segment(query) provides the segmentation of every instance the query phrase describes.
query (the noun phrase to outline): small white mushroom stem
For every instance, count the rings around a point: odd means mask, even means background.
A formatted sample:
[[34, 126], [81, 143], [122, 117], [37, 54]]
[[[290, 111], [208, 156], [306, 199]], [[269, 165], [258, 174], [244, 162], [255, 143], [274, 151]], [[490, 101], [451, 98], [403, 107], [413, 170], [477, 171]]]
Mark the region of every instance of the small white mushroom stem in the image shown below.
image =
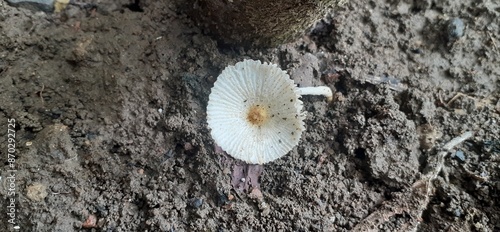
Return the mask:
[[331, 101], [333, 98], [333, 94], [331, 88], [330, 88], [326, 86], [321, 86], [317, 87], [299, 87], [300, 95], [322, 95], [326, 97], [327, 99], [327, 101]]

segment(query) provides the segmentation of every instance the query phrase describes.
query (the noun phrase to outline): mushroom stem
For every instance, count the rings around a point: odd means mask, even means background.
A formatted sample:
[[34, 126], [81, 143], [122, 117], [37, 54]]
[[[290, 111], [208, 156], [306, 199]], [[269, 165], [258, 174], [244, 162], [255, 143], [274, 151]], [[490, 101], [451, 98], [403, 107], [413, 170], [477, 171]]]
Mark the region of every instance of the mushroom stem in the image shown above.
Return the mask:
[[326, 97], [327, 101], [332, 101], [333, 97], [333, 95], [332, 91], [329, 87], [325, 86], [321, 86], [317, 87], [303, 87], [299, 88], [300, 94], [301, 95], [322, 95]]

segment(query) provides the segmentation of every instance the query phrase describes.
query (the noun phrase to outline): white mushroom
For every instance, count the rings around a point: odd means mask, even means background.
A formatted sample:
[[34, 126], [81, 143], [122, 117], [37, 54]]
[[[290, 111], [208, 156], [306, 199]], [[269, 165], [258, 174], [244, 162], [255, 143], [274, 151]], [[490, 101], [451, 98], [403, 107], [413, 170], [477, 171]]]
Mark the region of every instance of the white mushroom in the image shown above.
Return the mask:
[[263, 164], [279, 158], [285, 155], [298, 144], [302, 133], [305, 129], [303, 119], [301, 95], [324, 95], [328, 98], [332, 98], [332, 91], [327, 87], [315, 87], [297, 88], [293, 81], [289, 78], [288, 74], [275, 65], [252, 60], [245, 60], [232, 66], [226, 67], [219, 76], [211, 91], [207, 108], [207, 121], [213, 138], [218, 145], [231, 156], [251, 164]]

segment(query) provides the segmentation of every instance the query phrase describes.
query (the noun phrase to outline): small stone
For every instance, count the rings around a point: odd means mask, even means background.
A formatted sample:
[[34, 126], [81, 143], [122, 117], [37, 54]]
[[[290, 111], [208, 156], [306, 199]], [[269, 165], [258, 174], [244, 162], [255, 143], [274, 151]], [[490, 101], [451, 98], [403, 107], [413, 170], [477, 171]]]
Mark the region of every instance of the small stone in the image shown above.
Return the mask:
[[263, 195], [260, 189], [258, 188], [253, 188], [251, 192], [249, 193], [249, 197], [253, 199], [257, 199], [259, 200], [263, 199]]
[[184, 144], [184, 150], [187, 151], [188, 151], [193, 149], [193, 145], [191, 143], [187, 142]]
[[461, 210], [457, 208], [457, 209], [454, 210], [454, 216], [456, 217], [460, 217], [462, 214]]
[[463, 151], [459, 150], [457, 152], [456, 150], [455, 156], [456, 158], [463, 162], [465, 161], [465, 156]]
[[450, 42], [454, 42], [464, 35], [464, 29], [465, 27], [463, 21], [459, 18], [452, 18], [448, 23], [447, 27], [448, 39]]
[[261, 211], [261, 215], [264, 216], [265, 216], [269, 215], [270, 211], [270, 207], [269, 206], [266, 202], [263, 201], [262, 200], [258, 206]]
[[202, 206], [203, 202], [203, 199], [197, 198], [193, 199], [192, 199], [190, 203], [190, 206], [194, 208], [198, 208]]
[[38, 201], [43, 201], [48, 194], [46, 190], [46, 186], [40, 183], [35, 183], [27, 187], [27, 196], [30, 200], [40, 202]]
[[89, 215], [85, 222], [82, 224], [82, 228], [87, 228], [85, 229], [94, 228], [96, 227], [97, 220], [97, 217], [95, 215], [91, 214], [92, 215]]

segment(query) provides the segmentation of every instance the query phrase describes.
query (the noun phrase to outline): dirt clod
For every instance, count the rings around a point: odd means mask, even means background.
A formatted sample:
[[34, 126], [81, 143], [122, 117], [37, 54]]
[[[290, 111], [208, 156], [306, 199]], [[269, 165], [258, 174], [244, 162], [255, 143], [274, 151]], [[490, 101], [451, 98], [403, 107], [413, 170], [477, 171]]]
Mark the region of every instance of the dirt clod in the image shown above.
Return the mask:
[[417, 128], [419, 135], [420, 144], [420, 148], [426, 150], [433, 148], [435, 146], [436, 142], [441, 136], [441, 134], [435, 127], [430, 124], [423, 124]]
[[26, 188], [26, 196], [31, 200], [36, 202], [43, 201], [47, 196], [48, 195], [46, 186], [40, 183], [34, 183]]

